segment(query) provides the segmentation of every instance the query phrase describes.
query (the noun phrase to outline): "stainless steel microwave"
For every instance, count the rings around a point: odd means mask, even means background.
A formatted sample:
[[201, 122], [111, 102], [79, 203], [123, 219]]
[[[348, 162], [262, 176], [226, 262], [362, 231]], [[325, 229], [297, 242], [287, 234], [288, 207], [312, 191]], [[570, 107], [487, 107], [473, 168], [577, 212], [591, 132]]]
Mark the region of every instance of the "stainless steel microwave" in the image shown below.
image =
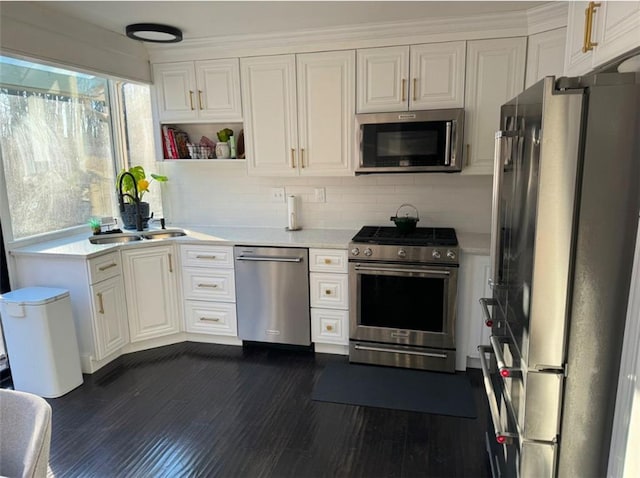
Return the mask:
[[464, 108], [406, 112], [358, 114], [356, 120], [358, 165], [355, 174], [386, 173], [441, 172], [460, 172], [462, 163]]

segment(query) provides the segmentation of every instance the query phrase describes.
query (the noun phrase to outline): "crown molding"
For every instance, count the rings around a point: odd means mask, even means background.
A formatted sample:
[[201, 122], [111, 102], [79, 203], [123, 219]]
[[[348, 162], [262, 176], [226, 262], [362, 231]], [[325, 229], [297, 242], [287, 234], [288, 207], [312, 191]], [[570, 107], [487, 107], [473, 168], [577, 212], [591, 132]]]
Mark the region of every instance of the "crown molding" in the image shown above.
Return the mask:
[[[189, 40], [173, 45], [146, 45], [151, 63], [278, 54], [299, 53], [316, 51], [374, 47], [502, 37], [528, 36], [530, 28], [528, 11], [479, 15], [468, 17], [442, 18], [412, 21], [373, 23], [363, 25], [276, 33], [264, 35], [238, 35]], [[554, 15], [558, 16], [557, 9], [551, 8], [552, 13], [541, 7], [532, 17], [540, 25], [550, 23]], [[566, 25], [566, 5], [564, 16]], [[544, 27], [536, 26], [536, 31]]]
[[530, 9], [526, 11], [528, 27], [528, 35], [531, 35], [555, 29], [567, 27], [568, 11], [569, 2], [563, 1], [555, 1], [544, 5]]

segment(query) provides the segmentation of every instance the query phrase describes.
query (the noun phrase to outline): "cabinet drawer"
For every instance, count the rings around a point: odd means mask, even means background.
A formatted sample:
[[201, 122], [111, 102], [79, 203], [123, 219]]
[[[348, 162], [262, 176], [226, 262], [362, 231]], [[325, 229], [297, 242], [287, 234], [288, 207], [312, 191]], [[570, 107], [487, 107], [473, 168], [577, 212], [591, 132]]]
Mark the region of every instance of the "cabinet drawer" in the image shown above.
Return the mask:
[[324, 343], [348, 345], [349, 328], [348, 315], [348, 311], [344, 310], [326, 309], [311, 308], [312, 341], [316, 343]]
[[90, 283], [94, 284], [101, 281], [121, 274], [122, 270], [120, 255], [119, 251], [115, 251], [92, 259], [89, 262]]
[[187, 332], [208, 334], [237, 336], [237, 328], [236, 307], [234, 303], [211, 302], [191, 301], [185, 301], [185, 328]]
[[235, 302], [235, 290], [234, 273], [233, 269], [211, 269], [183, 268], [183, 290], [185, 299], [206, 300], [211, 300], [229, 302]]
[[334, 249], [309, 249], [309, 270], [315, 272], [323, 272], [346, 273], [348, 272], [348, 256], [346, 250]]
[[205, 267], [228, 268], [233, 268], [233, 248], [226, 246], [190, 245], [183, 245], [181, 249], [182, 266], [187, 267]]
[[342, 274], [310, 273], [310, 301], [311, 307], [338, 309], [348, 310], [348, 274]]

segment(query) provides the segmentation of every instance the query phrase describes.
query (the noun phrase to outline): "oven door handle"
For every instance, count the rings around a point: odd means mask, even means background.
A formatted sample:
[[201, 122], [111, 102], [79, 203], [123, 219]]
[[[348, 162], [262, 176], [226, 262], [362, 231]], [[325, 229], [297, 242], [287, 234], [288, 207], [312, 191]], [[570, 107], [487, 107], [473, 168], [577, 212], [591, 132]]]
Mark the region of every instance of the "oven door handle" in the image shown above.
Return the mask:
[[512, 438], [518, 437], [517, 433], [512, 432], [505, 430], [501, 430], [498, 425], [500, 424], [500, 415], [497, 402], [496, 395], [491, 378], [485, 354], [494, 352], [492, 348], [488, 346], [478, 346], [479, 354], [485, 390], [488, 400], [491, 417], [493, 424], [496, 441], [500, 444], [510, 443]]
[[359, 265], [355, 265], [355, 271], [384, 272], [417, 273], [426, 273], [436, 275], [450, 276], [450, 272], [447, 270], [421, 269], [419, 268], [414, 269], [404, 268], [391, 268]]
[[414, 355], [430, 357], [446, 359], [448, 354], [438, 353], [420, 352], [416, 351], [396, 349], [389, 349], [380, 347], [364, 346], [359, 344], [355, 344], [355, 349], [360, 350], [380, 352], [393, 353], [397, 353], [409, 355]]

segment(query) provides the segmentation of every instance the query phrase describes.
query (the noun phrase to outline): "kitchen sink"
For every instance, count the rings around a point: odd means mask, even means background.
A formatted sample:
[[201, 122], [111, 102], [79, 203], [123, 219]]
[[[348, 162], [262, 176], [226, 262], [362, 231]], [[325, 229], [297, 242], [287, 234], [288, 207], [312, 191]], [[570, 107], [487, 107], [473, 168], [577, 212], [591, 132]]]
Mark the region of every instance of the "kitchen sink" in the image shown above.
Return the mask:
[[162, 230], [152, 231], [141, 233], [141, 236], [145, 239], [164, 239], [176, 237], [185, 236], [186, 232], [182, 230], [178, 229], [172, 230]]
[[101, 244], [124, 243], [134, 241], [138, 241], [142, 239], [141, 235], [129, 233], [122, 233], [120, 234], [114, 234], [91, 236], [88, 240], [93, 244]]

